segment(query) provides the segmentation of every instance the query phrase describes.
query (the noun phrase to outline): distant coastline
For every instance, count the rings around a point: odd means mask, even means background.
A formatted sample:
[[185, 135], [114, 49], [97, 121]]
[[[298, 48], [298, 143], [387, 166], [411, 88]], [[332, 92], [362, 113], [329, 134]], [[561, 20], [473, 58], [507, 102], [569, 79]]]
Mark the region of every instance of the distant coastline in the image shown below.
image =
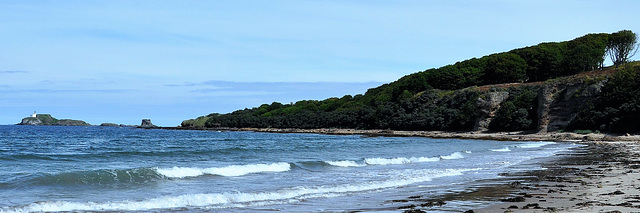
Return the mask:
[[159, 128], [152, 123], [150, 119], [143, 119], [140, 125], [117, 124], [115, 123], [103, 123], [99, 125], [93, 125], [86, 122], [82, 120], [64, 119], [58, 119], [54, 117], [49, 114], [37, 114], [35, 113], [29, 117], [23, 118], [20, 123], [15, 125], [38, 126], [90, 126], [113, 127], [123, 127], [146, 128]]

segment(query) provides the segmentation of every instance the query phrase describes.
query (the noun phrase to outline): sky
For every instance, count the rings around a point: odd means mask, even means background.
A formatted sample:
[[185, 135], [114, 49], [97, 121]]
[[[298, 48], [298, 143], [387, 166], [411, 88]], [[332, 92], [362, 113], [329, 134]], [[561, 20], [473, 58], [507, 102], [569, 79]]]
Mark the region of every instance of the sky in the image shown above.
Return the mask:
[[103, 123], [139, 124], [144, 117], [161, 126], [178, 126], [183, 120], [213, 113], [224, 113], [274, 102], [289, 103], [301, 100], [319, 100], [347, 95], [363, 94], [367, 89], [391, 82], [406, 75], [472, 58], [545, 42], [566, 41], [591, 33], [610, 33], [625, 29], [640, 32], [637, 11], [640, 1], [553, 0], [547, 1], [522, 1], [500, 0], [475, 1], [371, 0], [364, 1], [342, 0], [201, 1], [181, 0], [105, 0], [87, 1], [83, 0], [45, 1], [2, 0], [0, 4], [0, 124], [15, 124], [35, 111], [52, 115], [57, 118], [83, 120], [95, 125]]

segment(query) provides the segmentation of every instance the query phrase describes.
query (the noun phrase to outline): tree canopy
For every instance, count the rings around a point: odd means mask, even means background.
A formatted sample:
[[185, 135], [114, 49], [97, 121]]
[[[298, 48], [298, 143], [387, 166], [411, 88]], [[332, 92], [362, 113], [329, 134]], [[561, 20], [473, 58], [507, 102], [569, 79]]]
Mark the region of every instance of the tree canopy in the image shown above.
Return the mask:
[[[621, 36], [628, 39], [628, 33], [622, 31], [614, 34], [589, 34], [569, 41], [559, 42], [549, 42], [462, 61], [452, 64], [407, 75], [393, 82], [369, 89], [364, 95], [347, 95], [340, 98], [330, 98], [322, 101], [312, 100], [304, 100], [289, 104], [283, 104], [276, 102], [249, 109], [245, 109], [226, 114], [212, 114], [183, 122], [183, 126], [232, 127], [315, 128], [395, 129], [402, 130], [435, 130], [466, 131], [472, 129], [478, 116], [477, 101], [485, 95], [473, 87], [482, 85], [542, 81], [601, 68], [607, 51], [611, 49], [613, 43], [619, 43], [616, 39]], [[508, 90], [510, 95], [502, 104], [495, 117], [489, 126], [489, 130], [502, 131], [533, 130], [537, 124], [537, 91], [539, 87], [534, 86]]]
[[623, 30], [618, 32], [611, 34], [607, 44], [607, 53], [614, 64], [617, 68], [620, 65], [627, 63], [629, 58], [633, 57], [638, 50], [640, 44], [637, 44], [637, 35], [629, 30]]

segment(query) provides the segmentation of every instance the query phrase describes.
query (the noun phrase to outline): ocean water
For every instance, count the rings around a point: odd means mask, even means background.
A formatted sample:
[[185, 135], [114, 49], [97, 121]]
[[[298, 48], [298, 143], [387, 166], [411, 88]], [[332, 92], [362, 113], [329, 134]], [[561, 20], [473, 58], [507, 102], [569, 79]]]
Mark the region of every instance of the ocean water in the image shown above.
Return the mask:
[[[356, 210], [394, 212], [399, 204], [388, 201], [418, 195], [434, 195], [451, 193], [485, 180], [499, 179], [501, 173], [522, 170], [538, 169], [536, 162], [559, 153], [566, 152], [579, 145], [568, 143], [540, 142], [511, 142], [403, 137], [374, 137], [236, 132], [159, 130], [111, 127], [70, 127], [14, 126], [0, 126], [0, 212], [56, 212], [60, 211], [150, 212], [344, 212]], [[454, 202], [442, 208], [456, 209], [461, 207]]]

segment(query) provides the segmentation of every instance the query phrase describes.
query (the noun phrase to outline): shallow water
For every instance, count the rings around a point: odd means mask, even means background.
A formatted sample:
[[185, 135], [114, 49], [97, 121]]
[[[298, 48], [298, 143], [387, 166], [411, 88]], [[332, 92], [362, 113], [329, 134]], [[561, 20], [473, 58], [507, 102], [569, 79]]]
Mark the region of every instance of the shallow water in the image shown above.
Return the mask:
[[[0, 126], [0, 212], [63, 211], [119, 211], [130, 212], [167, 211], [246, 212], [265, 211], [304, 212], [394, 209], [389, 200], [404, 198], [418, 192], [434, 196], [444, 193], [451, 193], [482, 181], [499, 178], [499, 173], [537, 169], [536, 161], [577, 146], [569, 143], [537, 142], [507, 142], [449, 139], [341, 136], [309, 134], [286, 134], [239, 132], [156, 130], [112, 127], [74, 127]], [[457, 205], [471, 205], [452, 202], [445, 207], [455, 209]]]

